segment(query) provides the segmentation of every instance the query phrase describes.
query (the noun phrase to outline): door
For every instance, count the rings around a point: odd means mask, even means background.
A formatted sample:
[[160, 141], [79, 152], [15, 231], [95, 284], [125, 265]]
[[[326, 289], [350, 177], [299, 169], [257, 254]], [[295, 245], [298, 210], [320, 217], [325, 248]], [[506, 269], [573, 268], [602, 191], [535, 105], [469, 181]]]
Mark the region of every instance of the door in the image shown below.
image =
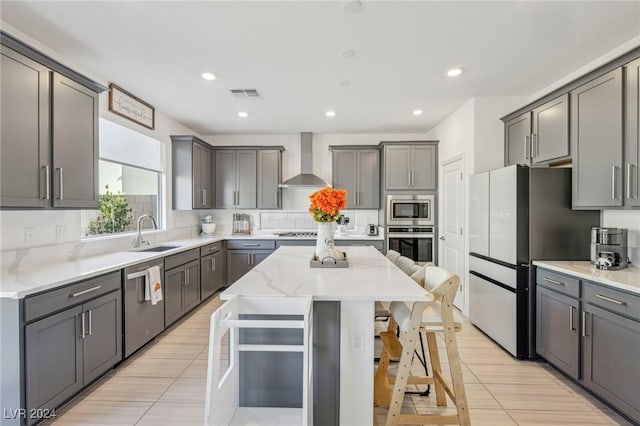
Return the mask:
[[2, 71], [0, 78], [1, 103], [0, 112], [0, 130], [2, 142], [0, 146], [0, 207], [47, 207], [50, 199], [50, 136], [49, 132], [50, 116], [49, 69], [27, 58], [12, 50], [2, 46], [0, 67]]
[[553, 100], [552, 100], [533, 110], [533, 128], [531, 144], [532, 159], [532, 163], [536, 164], [568, 156], [569, 154], [569, 95], [565, 94]]
[[640, 206], [640, 133], [639, 129], [640, 123], [640, 58], [625, 66], [626, 80], [625, 88], [626, 101], [625, 116], [626, 146], [625, 195], [625, 204], [631, 206]]
[[399, 145], [397, 146], [387, 145], [384, 152], [385, 158], [385, 189], [390, 190], [394, 190], [411, 189], [410, 185], [411, 165], [411, 150], [409, 145]]
[[579, 347], [580, 343], [579, 336], [579, 301], [537, 285], [536, 296], [536, 352], [557, 367], [575, 379], [579, 379]]
[[186, 272], [184, 268], [180, 267], [165, 272], [165, 282], [163, 300], [164, 298], [165, 312], [165, 327], [167, 327], [181, 317], [183, 312], [183, 301], [182, 303], [183, 292], [182, 288], [186, 277]]
[[222, 248], [221, 250], [213, 254], [213, 258], [214, 280], [215, 292], [227, 286], [227, 269], [226, 250]]
[[358, 196], [357, 201], [358, 203], [357, 208], [362, 209], [380, 209], [380, 171], [379, 150], [357, 150], [357, 184]]
[[229, 150], [216, 150], [215, 155], [215, 182], [216, 188], [215, 190], [216, 208], [234, 208], [236, 204], [235, 159], [235, 151]]
[[87, 334], [83, 342], [83, 357], [84, 383], [88, 384], [110, 369], [122, 359], [121, 292], [117, 291], [105, 295], [84, 304], [83, 309], [87, 324]]
[[411, 145], [411, 188], [417, 190], [436, 190], [436, 171], [437, 167], [436, 154], [436, 145]]
[[512, 166], [489, 171], [489, 256], [493, 258], [513, 265], [517, 265], [517, 178], [518, 166]]
[[203, 300], [207, 298], [213, 294], [216, 290], [215, 276], [214, 271], [214, 255], [210, 255], [205, 257], [201, 258], [200, 262], [201, 280], [200, 278], [201, 290], [201, 297]]
[[256, 250], [252, 252], [252, 267], [258, 264], [267, 258], [274, 251], [270, 250]]
[[638, 353], [640, 353], [640, 322], [635, 321], [609, 312], [586, 303], [583, 308], [585, 329], [583, 333], [583, 383], [597, 394], [637, 421], [640, 421], [640, 392], [638, 392], [638, 383], [640, 383], [640, 369], [638, 369]]
[[530, 154], [531, 114], [528, 112], [505, 123], [505, 166], [520, 164], [529, 164], [530, 160]]
[[243, 208], [256, 208], [256, 191], [257, 183], [256, 185], [257, 174], [256, 170], [257, 162], [257, 158], [256, 151], [252, 150], [240, 150], [236, 152], [236, 175], [237, 189], [238, 193], [237, 198], [238, 202], [236, 207]]
[[622, 195], [622, 151], [623, 143], [622, 126], [622, 104], [623, 100], [622, 85], [622, 69], [616, 69], [576, 89], [571, 92], [571, 130], [571, 148], [573, 155], [573, 207], [592, 207], [621, 206], [623, 202]]
[[96, 209], [98, 204], [98, 94], [83, 86], [54, 72], [52, 94], [53, 98], [52, 121], [54, 189], [54, 207]]
[[[37, 321], [25, 327], [26, 379], [26, 399], [27, 409], [33, 409], [44, 408], [53, 409], [81, 389], [83, 385], [82, 336], [81, 316], [82, 310], [81, 305]], [[35, 423], [35, 419], [29, 423]]]
[[280, 159], [281, 155], [280, 151], [276, 150], [259, 150], [257, 153], [257, 172], [258, 176], [257, 181], [257, 208], [262, 209], [278, 209], [280, 206], [280, 190], [278, 186], [281, 181]]
[[188, 264], [183, 267], [186, 273], [185, 282], [183, 289], [184, 293], [183, 298], [183, 304], [184, 302], [183, 311], [186, 313], [198, 305], [201, 299], [200, 286], [200, 262], [197, 260]]
[[357, 208], [357, 158], [357, 151], [353, 150], [335, 150], [333, 153], [333, 175], [332, 184], [334, 188], [344, 189], [348, 192], [347, 201], [347, 209], [352, 209]]
[[245, 274], [252, 268], [251, 263], [251, 250], [227, 250], [227, 277], [228, 285], [231, 285]]
[[469, 192], [469, 252], [489, 256], [489, 172], [484, 172], [470, 176], [469, 183], [470, 187]]
[[211, 150], [203, 145], [197, 143], [193, 143], [193, 199], [193, 208], [212, 208], [212, 183], [211, 168], [212, 164], [211, 157]]
[[450, 273], [457, 274], [461, 279], [454, 305], [461, 310], [465, 310], [465, 289], [466, 285], [464, 281], [465, 273], [464, 265], [466, 255], [464, 245], [463, 231], [464, 225], [464, 159], [459, 159], [444, 165], [443, 170], [443, 194], [442, 198], [443, 212], [443, 218], [440, 237], [441, 243], [439, 264]]

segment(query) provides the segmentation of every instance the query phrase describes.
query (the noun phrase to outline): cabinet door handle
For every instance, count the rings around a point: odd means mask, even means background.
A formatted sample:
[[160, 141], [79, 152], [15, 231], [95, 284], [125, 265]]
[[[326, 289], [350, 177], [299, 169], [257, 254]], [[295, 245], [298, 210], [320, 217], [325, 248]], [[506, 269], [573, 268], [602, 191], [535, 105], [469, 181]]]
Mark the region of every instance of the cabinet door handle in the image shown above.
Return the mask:
[[537, 134], [533, 133], [532, 136], [531, 148], [532, 152], [531, 157], [532, 159], [539, 156], [539, 143], [538, 139]]
[[92, 335], [92, 310], [88, 310], [87, 312], [88, 316], [88, 335]]
[[190, 271], [191, 270], [187, 269], [185, 271], [185, 285], [191, 284], [190, 283]]
[[215, 257], [211, 259], [211, 269], [212, 267], [211, 271], [215, 271], [216, 267]]
[[582, 335], [583, 337], [587, 337], [588, 336], [586, 328], [587, 322], [587, 313], [588, 312], [584, 311], [582, 313]]
[[412, 173], [412, 181], [411, 185], [412, 187], [415, 186], [415, 170], [412, 170], [411, 175]]
[[630, 163], [627, 164], [626, 185], [626, 198], [631, 200], [632, 196], [632, 189], [631, 191], [632, 183], [632, 175], [633, 165]]
[[70, 296], [74, 298], [91, 292], [96, 291], [102, 287], [99, 285], [76, 293], [74, 293]]
[[408, 179], [408, 185], [410, 188], [411, 184], [411, 172], [412, 171], [408, 170], [408, 177], [407, 175]]
[[202, 192], [202, 205], [205, 206], [206, 204], [206, 189], [201, 190]]
[[251, 253], [247, 253], [247, 262], [249, 266], [251, 263]]
[[528, 160], [529, 148], [529, 141], [530, 137], [529, 136], [525, 136], [524, 139], [524, 159], [525, 161]]
[[570, 331], [575, 331], [574, 320], [574, 312], [575, 308], [574, 306], [570, 306], [570, 319], [569, 323], [570, 327]]
[[618, 167], [614, 165], [613, 167], [612, 165], [612, 187], [611, 189], [612, 193], [612, 197], [613, 199], [617, 199], [617, 171]]
[[85, 338], [86, 323], [85, 322], [85, 313], [83, 312], [80, 314], [81, 318], [81, 334], [80, 338], [83, 339]]
[[558, 281], [557, 281], [546, 277], [542, 279], [546, 282], [548, 282], [557, 285], [564, 286], [565, 284], [565, 283]]
[[627, 303], [626, 302], [611, 298], [603, 295], [597, 294], [594, 296], [602, 300], [603, 300], [622, 306], [627, 305]]
[[59, 179], [59, 193], [57, 198], [60, 200], [62, 200], [64, 195], [63, 176], [63, 170], [61, 167], [56, 169], [58, 171]]
[[50, 199], [50, 176], [49, 169], [50, 171], [49, 165], [41, 166], [44, 173], [44, 194], [41, 198], [46, 200]]

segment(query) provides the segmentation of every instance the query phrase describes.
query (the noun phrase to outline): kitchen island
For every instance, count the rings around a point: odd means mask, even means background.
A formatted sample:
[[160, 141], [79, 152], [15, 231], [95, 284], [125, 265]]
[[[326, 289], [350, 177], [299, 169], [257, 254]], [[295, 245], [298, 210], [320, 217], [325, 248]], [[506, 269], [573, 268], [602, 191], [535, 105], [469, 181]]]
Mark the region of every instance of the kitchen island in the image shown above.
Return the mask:
[[349, 268], [310, 268], [309, 261], [314, 251], [314, 247], [299, 247], [285, 246], [280, 248], [222, 293], [220, 298], [227, 299], [233, 296], [311, 296], [313, 300], [313, 380], [314, 424], [367, 425], [373, 424], [374, 323], [374, 301], [429, 301], [431, 296], [373, 247], [345, 247], [349, 263]]

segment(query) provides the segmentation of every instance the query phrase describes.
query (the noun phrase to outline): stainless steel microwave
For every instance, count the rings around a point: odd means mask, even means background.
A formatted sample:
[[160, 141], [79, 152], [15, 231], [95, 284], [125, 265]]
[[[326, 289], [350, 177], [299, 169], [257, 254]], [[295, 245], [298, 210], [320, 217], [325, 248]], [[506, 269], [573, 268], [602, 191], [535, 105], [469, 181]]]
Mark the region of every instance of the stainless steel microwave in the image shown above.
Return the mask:
[[407, 195], [393, 194], [387, 196], [387, 225], [435, 225], [435, 195]]

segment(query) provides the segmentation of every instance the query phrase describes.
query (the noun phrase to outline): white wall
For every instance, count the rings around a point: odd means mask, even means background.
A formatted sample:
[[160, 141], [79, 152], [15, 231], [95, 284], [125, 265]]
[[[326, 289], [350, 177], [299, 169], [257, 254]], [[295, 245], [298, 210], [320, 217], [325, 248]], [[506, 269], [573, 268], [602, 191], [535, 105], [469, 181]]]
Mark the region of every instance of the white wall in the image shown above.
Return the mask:
[[628, 228], [628, 244], [629, 250], [628, 254], [630, 259], [635, 266], [640, 266], [640, 210], [636, 209], [637, 210], [606, 210], [602, 212], [601, 224], [605, 227], [611, 227]]

